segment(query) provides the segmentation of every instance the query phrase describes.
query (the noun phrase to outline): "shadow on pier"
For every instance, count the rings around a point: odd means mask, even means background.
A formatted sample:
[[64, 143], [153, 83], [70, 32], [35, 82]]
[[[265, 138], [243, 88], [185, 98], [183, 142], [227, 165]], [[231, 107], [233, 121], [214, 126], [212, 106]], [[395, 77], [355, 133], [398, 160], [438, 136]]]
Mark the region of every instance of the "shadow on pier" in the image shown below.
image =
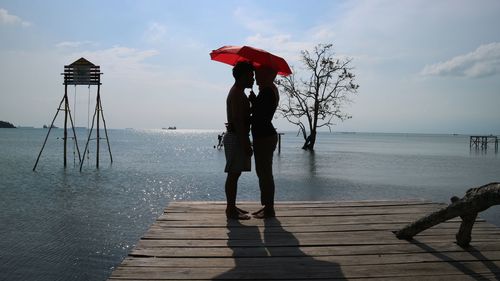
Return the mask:
[[233, 258], [235, 263], [235, 267], [211, 280], [235, 280], [239, 279], [266, 280], [290, 280], [294, 279], [309, 280], [339, 280], [345, 278], [343, 273], [339, 264], [325, 261], [318, 260], [304, 253], [300, 248], [300, 244], [298, 240], [294, 235], [283, 228], [280, 221], [276, 218], [270, 218], [264, 220], [264, 227], [263, 236], [262, 238], [258, 226], [246, 226], [236, 221], [230, 221], [227, 226], [228, 230], [228, 246], [233, 252]]

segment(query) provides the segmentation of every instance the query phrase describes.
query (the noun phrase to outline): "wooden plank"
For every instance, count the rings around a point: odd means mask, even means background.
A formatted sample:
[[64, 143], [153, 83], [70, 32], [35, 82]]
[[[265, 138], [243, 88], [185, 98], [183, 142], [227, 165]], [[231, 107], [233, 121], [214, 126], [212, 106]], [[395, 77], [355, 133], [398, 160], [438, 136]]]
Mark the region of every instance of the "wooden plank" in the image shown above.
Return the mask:
[[[388, 207], [392, 206], [399, 207], [422, 206], [437, 206], [441, 207], [446, 206], [446, 204], [427, 201], [391, 201], [381, 200], [379, 201], [305, 201], [280, 201], [275, 203], [275, 206], [284, 208], [288, 207], [297, 208], [333, 208], [356, 207], [362, 208], [365, 207], [387, 206]], [[205, 208], [206, 210], [215, 209], [225, 210], [226, 202], [219, 201], [209, 202], [211, 201], [203, 202], [188, 202], [176, 201], [174, 202], [170, 202], [165, 211], [177, 208], [193, 209], [198, 208]], [[255, 202], [239, 202], [238, 207], [260, 207], [262, 204]]]
[[[247, 267], [242, 264], [230, 269], [213, 267], [214, 268], [194, 268], [178, 267], [174, 268], [166, 267], [120, 267], [113, 273], [117, 278], [124, 277], [148, 280], [153, 279], [167, 279], [203, 280], [236, 279], [244, 280], [249, 279], [273, 280], [312, 279], [330, 279], [333, 275], [337, 278], [370, 278], [374, 277], [383, 278], [413, 277], [417, 276], [423, 277], [434, 277], [460, 273], [465, 275], [470, 274], [500, 274], [498, 270], [493, 271], [481, 261], [471, 262], [426, 262], [420, 263], [398, 264], [360, 265], [341, 266], [335, 263], [323, 262], [312, 259], [304, 263], [298, 264], [274, 264], [271, 260], [267, 265], [262, 267], [257, 270], [253, 267]], [[497, 267], [500, 266], [500, 262], [491, 261], [491, 264]]]
[[[256, 246], [255, 243], [244, 241], [237, 241], [233, 242], [229, 245], [222, 243], [218, 244], [213, 241], [206, 241], [202, 240], [189, 242], [175, 243], [182, 241], [168, 240], [153, 240], [149, 241], [143, 240], [137, 246], [129, 255], [134, 256], [169, 257], [217, 257], [240, 256], [246, 257], [267, 256], [267, 249], [272, 247], [273, 254], [277, 256], [282, 256], [301, 255], [301, 253], [313, 256], [359, 254], [376, 254], [391, 253], [422, 252], [424, 249], [428, 251], [435, 248], [450, 251], [449, 249], [464, 251], [453, 241], [430, 241], [426, 239], [419, 239], [418, 242], [409, 243], [377, 244], [373, 244], [362, 241], [357, 241], [334, 244], [330, 242], [326, 242], [322, 244], [320, 242], [301, 245], [290, 243], [278, 243], [278, 246], [272, 245], [266, 245]], [[500, 246], [498, 246], [498, 240], [476, 241], [474, 247], [483, 251], [494, 249], [500, 252]], [[262, 249], [266, 249], [263, 253]]]
[[[266, 226], [265, 232], [269, 233], [274, 232], [282, 232], [283, 230], [295, 233], [322, 232], [336, 232], [359, 231], [372, 231], [383, 230], [392, 231], [400, 228], [406, 225], [406, 223], [390, 223], [356, 224], [326, 224], [309, 225], [305, 226]], [[220, 235], [223, 233], [228, 233], [229, 231], [227, 227], [200, 227], [196, 226], [184, 227], [175, 227], [163, 222], [157, 222], [156, 224], [152, 225], [150, 229], [160, 229], [166, 232], [180, 232], [179, 228], [186, 229], [183, 231], [189, 231], [195, 233], [201, 232], [209, 234], [210, 233], [215, 232]], [[447, 230], [458, 231], [460, 224], [459, 222], [448, 222], [433, 227], [422, 233], [431, 233], [440, 230]], [[483, 222], [481, 222], [474, 226], [473, 233], [481, 231], [497, 231], [499, 227]], [[231, 227], [231, 231], [235, 233], [240, 232], [247, 232], [249, 231], [248, 227], [239, 227], [235, 226]], [[264, 233], [264, 227], [258, 227], [260, 234]]]
[[[301, 201], [276, 201], [274, 205], [299, 205], [303, 204], [318, 205], [328, 204], [329, 205], [356, 204], [365, 205], [384, 204], [388, 203], [391, 204], [406, 205], [415, 203], [419, 203], [440, 204], [432, 201], [420, 199], [415, 199], [411, 200], [353, 200], [333, 201], [329, 200], [325, 201], [317, 200], [319, 201], [309, 201], [305, 200]], [[175, 205], [185, 206], [206, 205], [218, 206], [219, 205], [225, 205], [226, 201], [218, 200], [220, 201], [184, 201], [181, 200], [177, 201], [172, 201], [168, 203], [167, 207]], [[261, 205], [260, 202], [254, 201], [238, 201], [237, 204]]]
[[[414, 216], [421, 215], [425, 215], [436, 210], [434, 207], [410, 207], [402, 209], [403, 208], [380, 208], [376, 207], [370, 208], [340, 208], [336, 209], [330, 208], [302, 209], [284, 209], [277, 207], [276, 212], [280, 218], [289, 217], [334, 216], [356, 216], [397, 214], [402, 215], [413, 214]], [[218, 218], [225, 215], [225, 210], [189, 210], [187, 211], [170, 211], [163, 214], [162, 217], [173, 220], [177, 218], [182, 218], [188, 216], [194, 218], [204, 218], [209, 217]], [[253, 209], [249, 209], [246, 211], [256, 211], [261, 208], [255, 208]]]
[[[436, 210], [436, 206], [413, 206], [402, 209], [401, 207], [397, 207], [377, 206], [371, 207], [327, 208], [304, 208], [276, 207], [276, 211], [279, 217], [286, 217], [295, 216], [299, 217], [322, 216], [330, 216], [334, 215], [339, 216], [380, 215], [387, 214], [393, 212], [399, 212], [399, 214], [419, 214], [424, 215]], [[164, 214], [165, 217], [180, 215], [186, 215], [188, 214], [192, 216], [193, 214], [200, 215], [224, 215], [224, 209], [214, 209], [196, 208], [190, 209], [175, 208], [167, 210]], [[260, 207], [249, 208], [249, 211], [255, 211], [261, 208]]]
[[[304, 233], [296, 233], [292, 234], [288, 232], [265, 232], [262, 234], [257, 228], [253, 231], [240, 232], [236, 233], [232, 232], [228, 234], [220, 234], [220, 235], [208, 233], [203, 234], [202, 232], [196, 233], [190, 231], [178, 232], [166, 232], [162, 230], [151, 229], [143, 238], [148, 239], [187, 240], [206, 240], [221, 241], [225, 243], [232, 240], [244, 241], [249, 240], [265, 240], [266, 244], [293, 243], [305, 244], [318, 243], [322, 243], [322, 241], [331, 241], [338, 244], [351, 242], [362, 241], [375, 244], [382, 243], [403, 243], [404, 240], [397, 239], [391, 231], [384, 230], [380, 231], [364, 231], [326, 232]], [[435, 241], [454, 241], [456, 231], [444, 230], [430, 230], [419, 234], [416, 238]], [[496, 240], [500, 235], [500, 230], [489, 230], [485, 231], [477, 231], [473, 234], [474, 240], [479, 240], [483, 241], [490, 240]]]
[[[273, 227], [266, 226], [265, 228], [261, 227], [256, 229], [261, 236], [265, 233], [280, 233], [286, 231], [296, 234], [301, 233], [322, 233], [341, 232], [347, 235], [351, 232], [391, 231], [405, 226], [404, 222], [398, 224], [382, 224], [360, 225], [356, 224], [338, 225], [323, 225], [301, 226]], [[250, 227], [236, 227], [229, 229], [226, 227], [214, 227], [210, 228], [196, 227], [187, 228], [183, 231], [176, 227], [171, 227], [163, 222], [155, 224], [151, 227], [148, 233], [160, 232], [168, 236], [172, 239], [194, 237], [202, 237], [205, 239], [218, 239], [231, 233], [234, 235], [252, 233], [256, 232]], [[459, 222], [447, 224], [439, 225], [423, 232], [418, 235], [428, 235], [432, 234], [453, 235], [459, 230]], [[473, 228], [472, 235], [489, 233], [491, 234], [495, 233], [500, 234], [500, 229], [492, 225], [480, 225]]]
[[[254, 226], [259, 227], [264, 227], [264, 222], [257, 220], [251, 220], [242, 222], [224, 221], [171, 221], [158, 219], [156, 224], [160, 224], [167, 225], [171, 228], [181, 228], [185, 229], [196, 228], [203, 228], [207, 229], [212, 228], [222, 228], [229, 227], [233, 228]], [[276, 226], [287, 227], [301, 227], [326, 226], [333, 226], [346, 227], [354, 225], [369, 225], [380, 224], [376, 221], [368, 221], [361, 224], [355, 221], [343, 220], [344, 221], [335, 220], [337, 221], [317, 220], [306, 220], [302, 219], [300, 220], [286, 219], [280, 218], [280, 225], [274, 224], [272, 222], [267, 224], [268, 227]], [[410, 221], [406, 220], [394, 220], [392, 221], [384, 222], [384, 224], [393, 224], [396, 228], [402, 225], [407, 225]], [[459, 225], [462, 221], [458, 219], [454, 219], [443, 223], [444, 224], [455, 224]], [[480, 225], [484, 224], [490, 226], [497, 227], [480, 219], [475, 224]]]
[[[402, 264], [422, 262], [434, 262], [445, 261], [454, 262], [477, 261], [500, 261], [500, 251], [465, 252], [461, 250], [451, 252], [437, 254], [424, 251], [417, 253], [375, 254], [351, 255], [339, 255], [335, 254], [326, 256], [315, 256], [314, 259], [321, 261], [338, 263], [342, 265], [360, 265], [389, 264]], [[152, 259], [148, 257], [129, 257], [124, 260], [122, 265], [127, 266], [142, 267], [201, 267], [199, 268], [212, 267], [231, 268], [237, 265], [238, 263], [242, 263], [249, 267], [262, 267], [269, 263], [270, 259], [273, 263], [282, 264], [287, 264], [300, 263], [311, 256], [304, 255], [302, 256], [269, 256], [265, 259], [258, 257], [250, 257], [236, 258], [231, 256], [227, 257], [201, 258], [197, 257], [193, 258], [158, 258]]]
[[[408, 223], [416, 219], [421, 217], [421, 214], [383, 214], [379, 215], [346, 216], [336, 216], [334, 215], [313, 220], [309, 217], [279, 217], [279, 225], [305, 225], [326, 223], [349, 224], [358, 224], [379, 222], [390, 223]], [[202, 215], [191, 216], [184, 214], [171, 214], [167, 215], [161, 215], [158, 219], [158, 221], [167, 221], [172, 222], [172, 225], [178, 226], [201, 225], [199, 226], [208, 225], [214, 226], [214, 221], [216, 226], [231, 226], [237, 223], [233, 222], [226, 223], [225, 215], [221, 214], [210, 216], [212, 215]], [[249, 220], [248, 222], [244, 222], [244, 225], [263, 225], [263, 222], [255, 220]], [[278, 223], [273, 221], [268, 223], [268, 225], [278, 225]], [[460, 218], [449, 220], [452, 221], [460, 221]]]
[[[481, 274], [474, 274], [468, 275], [460, 274], [452, 275], [436, 276], [423, 279], [421, 276], [400, 276], [396, 279], [399, 281], [420, 281], [424, 280], [443, 281], [466, 281], [489, 280], [497, 280], [498, 276], [494, 274], [488, 274], [485, 273]], [[349, 278], [349, 281], [387, 281], [389, 278], [384, 277], [382, 278]], [[126, 279], [111, 277], [110, 280], [119, 281], [134, 281], [145, 280], [143, 279]], [[149, 281], [159, 281], [163, 280], [176, 281], [186, 281], [182, 279], [172, 279], [149, 279]], [[324, 280], [334, 281], [347, 280], [344, 278], [339, 278], [331, 277], [333, 278], [323, 279]], [[309, 281], [312, 279], [293, 279], [293, 281]], [[238, 281], [241, 279], [223, 279], [226, 281]], [[261, 281], [263, 280], [251, 279], [246, 279], [246, 281]], [[321, 280], [320, 278], [315, 280]]]

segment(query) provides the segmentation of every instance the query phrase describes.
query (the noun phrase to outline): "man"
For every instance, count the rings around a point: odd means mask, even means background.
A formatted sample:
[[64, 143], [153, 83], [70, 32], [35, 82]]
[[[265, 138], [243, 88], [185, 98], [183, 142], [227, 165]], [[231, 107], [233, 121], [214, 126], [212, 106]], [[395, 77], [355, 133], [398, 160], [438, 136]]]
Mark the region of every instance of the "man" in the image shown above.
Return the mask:
[[253, 153], [249, 138], [250, 126], [250, 103], [244, 91], [247, 88], [252, 88], [254, 81], [254, 68], [249, 62], [238, 62], [233, 69], [233, 75], [235, 82], [230, 90], [226, 101], [227, 121], [227, 132], [224, 137], [224, 147], [226, 159], [225, 171], [227, 174], [225, 185], [225, 190], [227, 202], [226, 213], [227, 218], [232, 219], [250, 219], [248, 212], [237, 208], [236, 204], [237, 186], [238, 180], [242, 172], [251, 170], [251, 157]]
[[255, 164], [256, 172], [259, 179], [259, 185], [261, 193], [261, 203], [264, 207], [260, 210], [251, 214], [256, 218], [269, 218], [275, 216], [274, 203], [274, 199], [275, 187], [272, 168], [273, 160], [273, 154], [277, 144], [277, 133], [272, 123], [272, 120], [279, 102], [279, 93], [277, 88], [274, 83], [277, 73], [276, 71], [269, 67], [261, 67], [256, 69], [256, 80], [259, 87], [259, 93], [257, 97], [253, 93], [249, 96], [252, 104], [252, 117], [251, 121]]

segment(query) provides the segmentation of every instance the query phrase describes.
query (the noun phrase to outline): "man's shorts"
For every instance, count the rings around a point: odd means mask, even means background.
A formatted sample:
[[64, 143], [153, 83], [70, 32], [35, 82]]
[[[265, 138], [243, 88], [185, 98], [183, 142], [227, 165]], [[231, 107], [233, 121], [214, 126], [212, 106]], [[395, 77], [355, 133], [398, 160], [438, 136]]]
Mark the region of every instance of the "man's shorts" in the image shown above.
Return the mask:
[[224, 146], [226, 161], [225, 172], [227, 173], [238, 172], [251, 171], [251, 156], [246, 153], [242, 147], [237, 135], [233, 133], [226, 133], [224, 136]]

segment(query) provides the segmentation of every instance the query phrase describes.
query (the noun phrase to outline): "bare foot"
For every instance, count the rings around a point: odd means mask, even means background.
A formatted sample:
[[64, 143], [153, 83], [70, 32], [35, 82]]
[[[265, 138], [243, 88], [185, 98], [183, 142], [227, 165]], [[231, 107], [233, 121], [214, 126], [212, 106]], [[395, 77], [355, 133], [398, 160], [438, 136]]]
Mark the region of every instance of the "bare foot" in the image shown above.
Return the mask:
[[265, 209], [265, 207], [261, 208], [260, 210], [253, 212], [252, 211], [252, 215], [256, 215], [264, 211]]
[[238, 211], [239, 212], [244, 214], [248, 214], [249, 212], [245, 210], [241, 209], [237, 207], [236, 207]]
[[252, 213], [253, 217], [258, 219], [262, 219], [275, 217], [275, 212], [274, 208], [269, 208], [265, 207], [260, 210], [256, 212]]
[[251, 216], [249, 214], [243, 213], [238, 210], [239, 209], [235, 207], [233, 208], [227, 208], [226, 211], [226, 217], [229, 219], [243, 220], [247, 220], [251, 219]]

